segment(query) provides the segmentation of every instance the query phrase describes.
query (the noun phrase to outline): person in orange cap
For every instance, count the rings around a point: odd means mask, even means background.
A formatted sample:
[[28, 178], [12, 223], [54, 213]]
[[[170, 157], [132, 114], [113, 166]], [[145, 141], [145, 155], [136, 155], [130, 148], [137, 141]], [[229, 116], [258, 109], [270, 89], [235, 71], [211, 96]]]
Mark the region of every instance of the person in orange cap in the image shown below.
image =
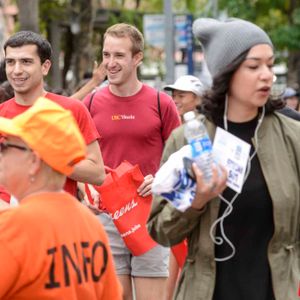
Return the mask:
[[86, 146], [77, 124], [71, 112], [51, 101], [40, 97], [30, 109], [12, 119], [0, 117], [0, 182], [21, 204], [17, 207], [4, 210], [0, 213], [0, 300], [15, 299], [107, 299], [121, 299], [121, 286], [118, 281], [113, 265], [111, 252], [106, 234], [102, 226], [94, 215], [71, 195], [63, 190], [66, 177], [74, 171], [75, 164], [86, 158]]

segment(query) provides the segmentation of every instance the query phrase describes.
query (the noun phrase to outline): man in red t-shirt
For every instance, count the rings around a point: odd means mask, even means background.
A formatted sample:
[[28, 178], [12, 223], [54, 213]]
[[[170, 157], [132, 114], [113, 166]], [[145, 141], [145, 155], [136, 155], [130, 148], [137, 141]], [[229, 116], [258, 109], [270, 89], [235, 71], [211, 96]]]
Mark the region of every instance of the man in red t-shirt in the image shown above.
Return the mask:
[[[7, 78], [14, 90], [15, 97], [5, 102], [0, 105], [0, 116], [8, 118], [12, 118], [28, 109], [39, 97], [45, 97], [72, 111], [87, 144], [87, 158], [76, 165], [74, 172], [67, 178], [65, 190], [75, 195], [76, 191], [77, 181], [100, 185], [103, 181], [105, 176], [102, 157], [97, 139], [99, 135], [90, 116], [88, 111], [80, 101], [72, 99], [45, 91], [44, 86], [44, 78], [48, 73], [51, 66], [51, 55], [52, 51], [50, 43], [40, 35], [30, 31], [20, 31], [9, 38], [4, 45], [6, 70]], [[3, 189], [0, 189], [0, 198], [7, 201], [9, 198]]]
[[[151, 187], [154, 175], [159, 167], [164, 144], [170, 134], [180, 123], [176, 107], [171, 97], [143, 83], [138, 79], [137, 70], [143, 59], [143, 36], [136, 27], [121, 23], [109, 27], [104, 35], [103, 54], [103, 64], [109, 81], [109, 85], [97, 91], [92, 99], [91, 94], [83, 100], [89, 109], [98, 130], [101, 134], [100, 143], [105, 165], [111, 168], [115, 168], [125, 160], [133, 164], [138, 164], [144, 176], [144, 181], [137, 190], [139, 196], [146, 197], [151, 194]], [[123, 300], [133, 299], [133, 288], [137, 299], [163, 299], [166, 288], [166, 279], [168, 275], [168, 261], [169, 249], [157, 245], [142, 255], [134, 256], [125, 245], [110, 216], [102, 213], [100, 218], [109, 236], [117, 273], [122, 284], [124, 293]]]

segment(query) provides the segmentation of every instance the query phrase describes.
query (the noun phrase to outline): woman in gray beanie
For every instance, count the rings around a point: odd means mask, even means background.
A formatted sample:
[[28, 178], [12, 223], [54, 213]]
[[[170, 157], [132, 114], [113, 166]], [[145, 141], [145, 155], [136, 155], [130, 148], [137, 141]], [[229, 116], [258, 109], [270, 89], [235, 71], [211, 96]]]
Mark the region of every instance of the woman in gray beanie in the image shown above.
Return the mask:
[[[206, 18], [195, 20], [193, 27], [194, 34], [201, 42], [208, 67], [213, 79], [212, 87], [203, 98], [203, 119], [212, 140], [214, 140], [217, 126], [225, 130], [225, 135], [228, 139], [231, 134], [251, 145], [246, 172], [240, 193], [225, 187], [223, 174], [219, 175], [215, 168], [210, 182], [205, 183], [202, 178], [202, 173], [194, 163], [193, 169], [196, 176], [197, 186], [196, 194], [190, 208], [183, 212], [177, 210], [162, 197], [155, 198], [148, 224], [150, 235], [162, 245], [171, 246], [181, 242], [184, 238], [188, 239], [188, 256], [177, 289], [175, 299], [208, 300], [299, 300], [298, 294], [300, 271], [300, 129], [300, 123], [274, 111], [284, 105], [281, 100], [271, 100], [271, 90], [273, 79], [274, 50], [271, 40], [261, 28], [249, 22], [238, 19], [231, 19], [224, 22]], [[184, 124], [172, 133], [165, 147], [162, 162], [166, 161], [170, 155], [188, 142], [184, 137]]]

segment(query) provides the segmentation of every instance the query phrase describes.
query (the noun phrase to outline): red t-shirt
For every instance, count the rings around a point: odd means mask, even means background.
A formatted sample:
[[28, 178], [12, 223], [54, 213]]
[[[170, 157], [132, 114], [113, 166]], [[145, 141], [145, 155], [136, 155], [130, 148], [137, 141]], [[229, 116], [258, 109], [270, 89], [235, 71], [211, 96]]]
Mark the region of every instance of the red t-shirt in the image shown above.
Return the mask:
[[0, 213], [0, 299], [4, 300], [17, 299], [29, 300], [34, 299], [55, 299], [122, 300], [121, 287], [115, 271], [107, 236], [101, 224], [93, 214], [73, 197], [67, 193], [53, 193], [36, 194], [23, 199], [18, 207], [8, 209]]
[[[46, 93], [45, 97], [53, 101], [72, 112], [77, 122], [85, 140], [87, 144], [89, 144], [99, 138], [99, 135], [92, 119], [88, 111], [84, 105], [78, 100], [69, 98], [64, 96], [51, 93]], [[16, 102], [14, 98], [13, 98], [5, 102], [0, 105], [0, 116], [7, 118], [12, 118], [22, 113], [27, 110], [30, 106], [21, 105]], [[64, 189], [73, 195], [76, 195], [77, 183], [73, 180], [67, 177], [66, 183]], [[0, 195], [1, 199], [9, 202], [10, 196], [0, 186]]]
[[[102, 154], [105, 165], [112, 168], [116, 168], [123, 160], [127, 160], [132, 164], [138, 164], [144, 176], [151, 173], [153, 176], [159, 167], [164, 144], [173, 129], [180, 125], [180, 119], [175, 105], [171, 97], [160, 91], [160, 104], [162, 119], [161, 121], [158, 109], [157, 92], [158, 91], [144, 84], [138, 93], [132, 96], [126, 97], [121, 97], [114, 95], [110, 91], [108, 86], [96, 92], [90, 107], [90, 112], [95, 123], [97, 129], [101, 136], [99, 140]], [[84, 100], [84, 104], [89, 108], [90, 100], [90, 94]]]

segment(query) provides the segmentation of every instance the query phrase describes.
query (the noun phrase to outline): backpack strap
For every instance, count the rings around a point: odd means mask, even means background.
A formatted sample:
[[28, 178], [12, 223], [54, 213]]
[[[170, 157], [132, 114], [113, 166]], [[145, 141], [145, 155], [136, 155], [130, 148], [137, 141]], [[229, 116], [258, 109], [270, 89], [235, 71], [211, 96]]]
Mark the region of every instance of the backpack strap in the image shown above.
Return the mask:
[[160, 130], [161, 134], [161, 138], [163, 142], [164, 145], [165, 143], [165, 141], [163, 139], [163, 134], [162, 136], [163, 128], [163, 124], [162, 115], [160, 101], [160, 93], [158, 89], [157, 91], [157, 106], [160, 119], [161, 123]]
[[162, 122], [162, 116], [160, 102], [160, 97], [159, 90], [157, 90], [157, 101], [158, 111], [161, 122]]
[[92, 102], [97, 90], [94, 90], [91, 95], [90, 98], [90, 99], [87, 109], [88, 107], [88, 111], [91, 112], [91, 108]]

